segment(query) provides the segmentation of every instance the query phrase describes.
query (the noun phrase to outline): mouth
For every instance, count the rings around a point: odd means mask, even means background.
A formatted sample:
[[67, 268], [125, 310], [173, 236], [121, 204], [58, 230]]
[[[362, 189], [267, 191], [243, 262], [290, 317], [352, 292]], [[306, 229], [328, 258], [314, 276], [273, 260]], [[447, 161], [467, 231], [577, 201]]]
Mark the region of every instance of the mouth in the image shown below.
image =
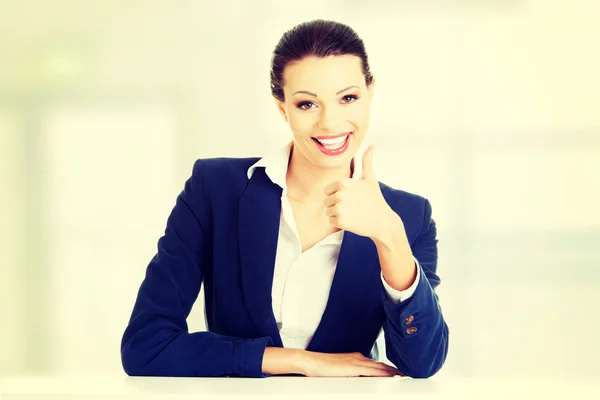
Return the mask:
[[350, 138], [353, 132], [347, 132], [341, 134], [335, 135], [312, 137], [313, 140], [316, 144], [318, 149], [324, 154], [329, 156], [333, 156], [338, 155], [343, 153], [347, 150], [349, 146]]

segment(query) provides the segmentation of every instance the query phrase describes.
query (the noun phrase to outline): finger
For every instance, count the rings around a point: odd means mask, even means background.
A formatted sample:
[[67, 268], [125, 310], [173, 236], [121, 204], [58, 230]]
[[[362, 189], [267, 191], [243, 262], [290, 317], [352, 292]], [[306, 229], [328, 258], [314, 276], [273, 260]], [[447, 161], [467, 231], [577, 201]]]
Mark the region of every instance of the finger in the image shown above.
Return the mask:
[[332, 215], [334, 216], [329, 216], [329, 223], [333, 226], [340, 229], [343, 229], [339, 221], [339, 217], [336, 215]]
[[338, 214], [338, 210], [336, 206], [335, 205], [326, 208], [325, 213], [327, 217], [336, 217]]
[[358, 352], [354, 352], [352, 353], [348, 353], [348, 355], [352, 357], [354, 359], [360, 361], [376, 363], [381, 363], [371, 358], [364, 356], [362, 353]]
[[373, 156], [375, 149], [375, 145], [371, 145], [365, 152], [363, 156], [363, 161], [361, 179], [364, 180], [371, 180], [376, 179], [375, 174], [373, 163]]
[[364, 365], [375, 365], [384, 367], [392, 370], [397, 372], [401, 374], [401, 372], [395, 367], [372, 359], [368, 357], [365, 357], [362, 353], [358, 352], [354, 352], [345, 354], [350, 358], [351, 362], [357, 364], [361, 363]]
[[403, 375], [398, 369], [392, 366], [383, 364], [387, 367], [385, 368], [394, 375]]
[[366, 359], [368, 360], [358, 362], [362, 365], [387, 371], [393, 375], [402, 375], [400, 371], [396, 368], [394, 367], [381, 362], [378, 362], [370, 359]]
[[337, 193], [325, 197], [324, 204], [325, 208], [333, 206], [339, 202], [340, 200], [339, 196], [337, 196]]
[[394, 376], [394, 372], [386, 369], [375, 368], [367, 366], [359, 366], [361, 367], [357, 367], [356, 372], [359, 376], [380, 377], [389, 377]]
[[324, 191], [326, 195], [330, 195], [334, 193], [342, 191], [346, 188], [353, 184], [355, 182], [353, 179], [349, 178], [342, 178], [344, 179], [339, 179], [331, 183], [325, 187]]
[[377, 368], [386, 369], [397, 371], [398, 370], [394, 367], [387, 364], [370, 359], [365, 359], [367, 360], [362, 360], [355, 362], [358, 364], [369, 366]]
[[338, 191], [341, 187], [341, 182], [339, 181], [334, 181], [325, 187], [324, 192], [326, 196], [329, 196], [334, 193]]

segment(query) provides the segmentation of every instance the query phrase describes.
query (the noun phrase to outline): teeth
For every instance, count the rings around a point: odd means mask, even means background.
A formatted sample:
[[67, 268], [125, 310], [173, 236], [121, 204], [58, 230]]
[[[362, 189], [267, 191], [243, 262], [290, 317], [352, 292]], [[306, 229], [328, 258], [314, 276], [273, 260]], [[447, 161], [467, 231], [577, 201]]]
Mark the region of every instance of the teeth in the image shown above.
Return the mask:
[[324, 145], [339, 145], [344, 143], [348, 135], [345, 136], [333, 139], [317, 139], [318, 141]]
[[336, 150], [342, 147], [347, 139], [348, 135], [345, 136], [333, 139], [324, 139], [320, 140], [315, 138], [319, 143], [321, 143], [324, 148], [328, 150]]

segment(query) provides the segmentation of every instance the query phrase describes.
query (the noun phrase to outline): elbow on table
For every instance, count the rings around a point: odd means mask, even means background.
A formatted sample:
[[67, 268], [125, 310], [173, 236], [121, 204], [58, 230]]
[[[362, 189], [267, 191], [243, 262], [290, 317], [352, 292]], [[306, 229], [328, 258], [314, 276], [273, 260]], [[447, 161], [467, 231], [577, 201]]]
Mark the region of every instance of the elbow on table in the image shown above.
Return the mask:
[[441, 368], [443, 364], [443, 360], [441, 363], [438, 363], [432, 364], [426, 368], [417, 369], [413, 371], [412, 371], [408, 374], [407, 375], [415, 379], [427, 379], [433, 377]]
[[449, 346], [448, 333], [448, 326], [444, 323], [442, 336], [439, 342], [438, 347], [434, 353], [425, 358], [431, 360], [428, 362], [421, 362], [411, 371], [407, 371], [407, 375], [413, 378], [424, 379], [434, 376], [443, 366], [446, 360]]
[[[159, 349], [159, 346], [153, 345], [144, 340], [134, 337], [124, 337], [121, 346], [120, 352], [121, 356], [121, 362], [124, 372], [129, 376], [169, 376], [163, 370], [167, 369], [160, 361], [160, 355], [164, 349]], [[155, 351], [148, 351], [153, 348]]]
[[406, 375], [412, 378], [417, 379], [425, 379], [430, 378], [437, 374], [444, 364], [445, 358], [444, 354], [440, 357], [435, 359], [432, 363], [425, 365], [421, 365], [418, 367], [408, 371], [406, 371]]
[[144, 376], [149, 377], [168, 377], [183, 376], [176, 369], [171, 368], [167, 365], [161, 364], [156, 361], [146, 360], [131, 352], [121, 352], [121, 358], [122, 366], [125, 373], [129, 376], [134, 377], [138, 376], [140, 377]]
[[220, 371], [215, 371], [209, 364], [201, 362], [196, 363], [192, 366], [184, 360], [179, 357], [175, 356], [171, 353], [165, 354], [165, 348], [158, 350], [155, 345], [130, 346], [125, 342], [121, 350], [121, 361], [124, 372], [129, 376], [134, 377], [138, 376], [143, 377], [209, 377], [220, 376]]
[[127, 348], [129, 347], [124, 347], [121, 351], [121, 361], [124, 372], [129, 376], [156, 376], [156, 374], [152, 374], [150, 368], [150, 363], [145, 362], [141, 360], [139, 356], [132, 351]]

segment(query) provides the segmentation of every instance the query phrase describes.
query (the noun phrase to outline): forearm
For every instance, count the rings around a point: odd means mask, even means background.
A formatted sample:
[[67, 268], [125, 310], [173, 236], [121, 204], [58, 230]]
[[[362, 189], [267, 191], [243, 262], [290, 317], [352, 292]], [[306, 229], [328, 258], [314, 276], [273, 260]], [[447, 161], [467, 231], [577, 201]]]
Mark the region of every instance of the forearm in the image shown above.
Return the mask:
[[273, 347], [267, 347], [265, 350], [262, 363], [262, 373], [272, 375], [295, 374], [303, 374], [302, 365], [305, 351], [300, 349]]
[[235, 376], [262, 377], [261, 358], [265, 347], [272, 343], [270, 338], [245, 339], [216, 334], [212, 332], [176, 333], [157, 326], [163, 321], [155, 321], [142, 329], [135, 319], [125, 332], [121, 350], [122, 363], [126, 373], [131, 376], [209, 377], [226, 376]]
[[383, 276], [386, 282], [393, 288], [400, 291], [405, 290], [411, 286], [415, 280], [417, 275], [417, 267], [405, 232], [403, 223], [400, 217], [392, 211], [390, 215], [381, 226], [380, 231], [372, 239], [376, 246]]
[[[426, 200], [424, 205], [423, 224], [419, 233], [410, 243], [410, 253], [407, 249], [409, 241], [397, 233], [400, 227], [404, 230], [403, 225], [388, 215], [379, 231], [388, 232], [387, 246], [379, 245], [383, 260], [381, 269], [386, 268], [386, 272], [391, 271], [387, 276], [391, 284], [403, 284], [394, 281], [400, 268], [409, 269], [408, 264], [414, 261], [408, 261], [409, 253], [417, 260], [420, 276], [416, 283], [415, 289], [410, 299], [399, 302], [390, 302], [382, 295], [386, 317], [384, 327], [387, 358], [405, 374], [414, 378], [427, 378], [436, 373], [444, 363], [448, 352], [449, 332], [435, 290], [440, 283], [440, 277], [436, 274], [438, 257], [436, 224], [431, 217], [431, 204]], [[397, 248], [393, 252], [387, 249]], [[396, 234], [389, 234], [395, 230]], [[386, 239], [379, 242], [386, 243]]]
[[422, 277], [413, 296], [409, 301], [397, 304], [385, 303], [386, 321], [384, 327], [387, 358], [405, 374], [412, 377], [424, 378], [429, 377], [436, 373], [444, 364], [448, 349], [448, 327], [445, 321], [435, 293], [426, 277]]

